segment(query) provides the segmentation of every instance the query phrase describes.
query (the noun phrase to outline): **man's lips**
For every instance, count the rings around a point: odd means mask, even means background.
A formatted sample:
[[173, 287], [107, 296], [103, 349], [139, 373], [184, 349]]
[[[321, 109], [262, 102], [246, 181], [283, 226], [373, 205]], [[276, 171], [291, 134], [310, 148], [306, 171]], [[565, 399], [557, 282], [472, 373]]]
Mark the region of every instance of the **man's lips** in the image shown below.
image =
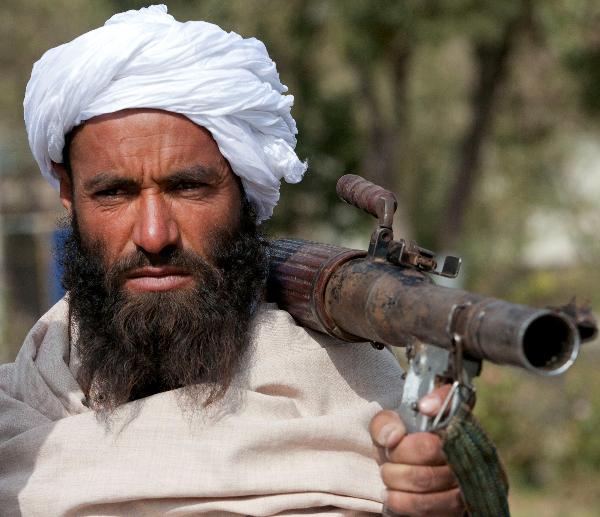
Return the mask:
[[125, 283], [126, 288], [135, 291], [161, 291], [181, 288], [187, 286], [192, 282], [193, 278], [185, 269], [171, 266], [159, 267], [153, 267], [152, 266], [135, 269], [128, 273]]

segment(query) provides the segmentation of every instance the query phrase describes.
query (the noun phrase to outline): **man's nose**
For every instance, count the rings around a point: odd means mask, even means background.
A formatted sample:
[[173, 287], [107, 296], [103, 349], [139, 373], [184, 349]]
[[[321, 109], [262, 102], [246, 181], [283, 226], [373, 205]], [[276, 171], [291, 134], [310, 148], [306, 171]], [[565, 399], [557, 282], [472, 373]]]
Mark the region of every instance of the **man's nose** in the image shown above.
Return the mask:
[[160, 194], [156, 194], [144, 195], [140, 196], [132, 238], [135, 245], [149, 253], [155, 254], [159, 253], [168, 246], [177, 246], [180, 239], [179, 227], [171, 212], [170, 205], [164, 200]]

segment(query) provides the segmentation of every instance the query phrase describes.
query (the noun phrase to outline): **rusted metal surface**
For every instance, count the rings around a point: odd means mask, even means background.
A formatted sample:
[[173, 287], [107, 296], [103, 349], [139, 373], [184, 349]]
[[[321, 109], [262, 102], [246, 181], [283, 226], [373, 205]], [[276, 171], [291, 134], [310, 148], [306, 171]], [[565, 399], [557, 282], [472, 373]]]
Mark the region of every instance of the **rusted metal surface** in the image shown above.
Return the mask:
[[348, 203], [379, 219], [379, 224], [388, 228], [392, 228], [393, 216], [397, 206], [397, 201], [395, 195], [391, 192], [356, 175], [344, 175], [337, 181], [336, 191], [339, 197]]
[[301, 324], [347, 341], [369, 341], [404, 347], [415, 339], [449, 349], [453, 346], [453, 334], [462, 336], [464, 353], [473, 358], [518, 366], [547, 375], [561, 372], [571, 364], [576, 356], [579, 342], [576, 329], [571, 319], [556, 311], [526, 307], [498, 299], [435, 285], [428, 276], [414, 268], [398, 267], [388, 263], [364, 258], [365, 252], [304, 241], [290, 239], [275, 241], [270, 245], [271, 257], [269, 285], [270, 298], [294, 316]]
[[289, 312], [300, 324], [348, 341], [358, 341], [362, 340], [337, 329], [335, 324], [323, 310], [324, 304], [322, 299], [329, 276], [336, 270], [339, 265], [350, 259], [365, 256], [367, 252], [297, 239], [279, 239], [269, 243], [269, 275], [267, 285], [267, 296], [269, 301], [275, 302], [283, 309]]
[[500, 364], [511, 364], [547, 375], [560, 373], [570, 366], [576, 357], [580, 340], [593, 339], [597, 334], [596, 322], [588, 303], [577, 309], [574, 299], [566, 306], [547, 309], [537, 309], [459, 290], [436, 286], [424, 272], [433, 273], [452, 278], [459, 273], [460, 257], [447, 257], [441, 272], [436, 271], [435, 253], [418, 246], [414, 241], [407, 247], [405, 240], [394, 241], [392, 229], [396, 200], [392, 193], [357, 176], [345, 175], [337, 183], [337, 193], [343, 200], [378, 218], [379, 222], [372, 234], [368, 252], [294, 239], [282, 239], [270, 243], [270, 271], [267, 289], [269, 298], [291, 314], [303, 325], [347, 341], [367, 341], [396, 346], [408, 346], [408, 359], [415, 358], [416, 342], [430, 344], [450, 351], [453, 363], [460, 364], [463, 353], [477, 362], [485, 359]]
[[434, 259], [435, 255], [433, 252], [417, 246], [416, 241], [413, 240], [408, 248], [406, 246], [403, 241], [393, 241], [389, 244], [387, 257], [388, 261], [394, 264], [399, 265], [405, 264], [414, 266], [427, 271], [435, 270], [437, 267], [437, 263]]
[[577, 331], [570, 319], [548, 310], [526, 307], [498, 299], [435, 285], [422, 273], [413, 269], [396, 267], [371, 261], [354, 260], [341, 266], [329, 280], [325, 297], [326, 310], [337, 325], [353, 335], [395, 346], [405, 346], [415, 339], [449, 349], [453, 347], [453, 336], [456, 332], [463, 340], [463, 349], [466, 355], [478, 359], [485, 359], [500, 364], [511, 364], [546, 374], [558, 373], [571, 364], [577, 354], [578, 342]]

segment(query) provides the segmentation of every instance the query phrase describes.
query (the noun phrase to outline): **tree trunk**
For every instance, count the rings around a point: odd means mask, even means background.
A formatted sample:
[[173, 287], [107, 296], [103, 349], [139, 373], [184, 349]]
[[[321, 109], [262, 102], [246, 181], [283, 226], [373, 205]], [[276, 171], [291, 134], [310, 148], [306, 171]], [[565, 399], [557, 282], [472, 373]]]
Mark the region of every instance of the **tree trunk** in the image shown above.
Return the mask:
[[367, 105], [371, 113], [371, 123], [367, 138], [367, 143], [361, 163], [362, 172], [368, 180], [391, 190], [395, 190], [397, 180], [396, 161], [398, 154], [398, 148], [402, 146], [405, 139], [406, 131], [405, 109], [406, 103], [406, 84], [410, 54], [408, 48], [404, 48], [393, 50], [386, 61], [392, 71], [394, 87], [392, 103], [394, 107], [391, 124], [389, 116], [384, 116], [381, 112], [381, 103], [377, 96], [377, 89], [374, 83], [375, 74], [368, 67], [360, 67], [359, 72], [362, 98]]
[[395, 217], [394, 230], [397, 238], [411, 234], [406, 204], [401, 197], [400, 185], [402, 174], [399, 158], [405, 155], [408, 131], [407, 124], [407, 81], [409, 70], [411, 54], [410, 47], [403, 45], [399, 45], [392, 49], [386, 60], [386, 67], [391, 71], [394, 88], [392, 101], [393, 106], [392, 123], [389, 115], [384, 117], [381, 113], [381, 102], [377, 99], [374, 81], [374, 75], [370, 69], [361, 67], [359, 71], [362, 99], [368, 106], [371, 113], [371, 125], [368, 133], [366, 147], [361, 160], [361, 173], [369, 180], [395, 193], [398, 198], [398, 210]]
[[524, 2], [525, 8], [520, 16], [507, 23], [500, 41], [493, 43], [482, 43], [476, 46], [476, 60], [478, 71], [478, 78], [472, 99], [473, 117], [472, 122], [465, 134], [461, 144], [457, 174], [448, 196], [442, 220], [438, 227], [436, 247], [441, 250], [450, 250], [461, 232], [466, 212], [470, 204], [473, 190], [480, 173], [482, 147], [490, 129], [494, 113], [494, 103], [498, 89], [505, 75], [508, 57], [522, 26], [524, 21], [530, 20], [530, 11], [527, 7], [528, 2]]

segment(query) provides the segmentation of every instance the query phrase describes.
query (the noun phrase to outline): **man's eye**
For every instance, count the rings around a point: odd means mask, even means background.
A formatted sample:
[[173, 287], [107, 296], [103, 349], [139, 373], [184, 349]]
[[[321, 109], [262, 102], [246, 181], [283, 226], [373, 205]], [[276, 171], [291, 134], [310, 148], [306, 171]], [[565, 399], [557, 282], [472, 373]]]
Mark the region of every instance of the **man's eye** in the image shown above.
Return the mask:
[[98, 192], [96, 192], [96, 196], [107, 197], [111, 197], [124, 194], [124, 190], [120, 188], [113, 188], [109, 189], [105, 189]]
[[206, 186], [206, 184], [197, 182], [181, 182], [174, 185], [173, 190], [193, 190], [201, 188], [205, 186]]
[[127, 189], [120, 187], [110, 188], [101, 190], [96, 192], [94, 196], [98, 198], [108, 198], [124, 196], [128, 195], [130, 193]]

